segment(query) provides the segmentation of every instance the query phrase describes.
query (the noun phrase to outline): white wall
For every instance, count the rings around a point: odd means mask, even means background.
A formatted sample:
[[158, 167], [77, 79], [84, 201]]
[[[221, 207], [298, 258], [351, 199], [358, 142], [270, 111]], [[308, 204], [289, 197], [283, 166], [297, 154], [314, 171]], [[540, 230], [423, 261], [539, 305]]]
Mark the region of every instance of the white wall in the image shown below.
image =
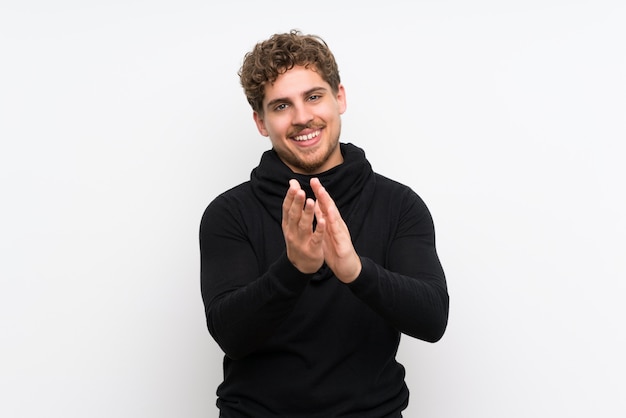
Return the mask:
[[451, 313], [447, 335], [436, 345], [403, 338], [399, 357], [406, 365], [412, 397], [406, 417], [622, 417], [626, 412], [624, 298], [626, 291], [623, 145], [626, 139], [626, 8], [621, 1], [480, 1], [290, 2], [122, 1], [6, 1], [0, 3], [0, 253], [0, 417], [216, 417], [214, 390], [221, 376], [221, 353], [206, 331], [199, 289], [198, 225], [203, 209], [216, 194], [246, 179], [269, 142], [257, 134], [236, 75], [242, 56], [259, 39], [293, 28], [322, 35], [336, 52], [349, 102], [342, 139], [364, 147], [376, 171], [411, 185], [427, 201], [436, 222], [438, 248], [450, 283]]

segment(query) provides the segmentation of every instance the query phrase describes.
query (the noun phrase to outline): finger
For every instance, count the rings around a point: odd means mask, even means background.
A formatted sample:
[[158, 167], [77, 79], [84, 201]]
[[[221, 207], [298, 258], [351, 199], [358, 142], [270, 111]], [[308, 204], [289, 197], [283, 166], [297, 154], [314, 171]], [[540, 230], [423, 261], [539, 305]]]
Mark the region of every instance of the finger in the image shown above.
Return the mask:
[[295, 191], [295, 195], [292, 201], [292, 203], [288, 210], [287, 218], [288, 224], [292, 224], [297, 225], [299, 222], [303, 214], [303, 208], [305, 204], [306, 195], [304, 191], [300, 189]]
[[326, 228], [326, 220], [324, 215], [319, 204], [319, 201], [315, 201], [314, 209], [316, 221], [317, 221], [315, 232], [317, 233], [318, 231], [322, 234], [325, 232]]
[[311, 186], [317, 199], [317, 201], [323, 214], [327, 217], [329, 222], [335, 222], [338, 216], [340, 218], [339, 212], [334, 201], [326, 190], [321, 184], [318, 178], [313, 178], [311, 181]]
[[304, 204], [304, 208], [302, 212], [299, 220], [298, 225], [300, 229], [310, 233], [312, 230], [313, 218], [314, 220], [315, 203], [313, 199], [308, 198]]
[[299, 183], [293, 179], [288, 182], [290, 186], [285, 196], [282, 207], [283, 223], [289, 223], [289, 211], [293, 206], [299, 190], [301, 190]]
[[294, 198], [297, 188], [294, 182], [296, 182], [294, 180], [290, 180], [289, 185], [289, 187], [285, 195], [285, 197], [283, 201], [283, 212], [284, 212], [290, 208]]
[[314, 209], [316, 220], [317, 218], [318, 225], [320, 221], [325, 220], [325, 216], [320, 205], [320, 201], [316, 199]]
[[313, 245], [318, 245], [322, 244], [322, 243], [325, 238], [326, 227], [326, 223], [324, 219], [322, 218], [323, 219], [318, 219], [315, 230], [312, 235], [311, 237], [311, 241]]
[[316, 198], [319, 199], [321, 195], [325, 192], [325, 188], [322, 186], [321, 181], [317, 178], [315, 177], [310, 180], [310, 185]]
[[319, 201], [322, 196], [325, 192], [325, 188], [322, 185], [319, 179], [314, 177], [310, 181], [310, 185], [317, 200]]
[[315, 191], [316, 188], [322, 187], [321, 182], [318, 177], [314, 177], [310, 179], [310, 184], [314, 191]]

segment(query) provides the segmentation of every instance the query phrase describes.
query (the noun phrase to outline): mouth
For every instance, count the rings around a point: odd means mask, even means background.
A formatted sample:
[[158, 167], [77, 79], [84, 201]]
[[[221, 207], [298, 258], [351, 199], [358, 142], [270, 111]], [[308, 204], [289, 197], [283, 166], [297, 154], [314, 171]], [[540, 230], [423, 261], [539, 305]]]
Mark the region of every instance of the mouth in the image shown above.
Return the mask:
[[316, 138], [321, 134], [321, 130], [319, 129], [312, 132], [295, 136], [292, 137], [293, 140], [297, 142], [304, 142], [312, 140]]

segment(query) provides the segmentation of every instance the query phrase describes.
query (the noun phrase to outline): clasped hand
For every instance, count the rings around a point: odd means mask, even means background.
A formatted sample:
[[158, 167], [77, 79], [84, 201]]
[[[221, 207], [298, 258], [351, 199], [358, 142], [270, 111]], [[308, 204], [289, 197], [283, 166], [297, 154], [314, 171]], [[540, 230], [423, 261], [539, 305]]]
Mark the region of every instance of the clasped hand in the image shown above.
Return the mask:
[[[304, 273], [310, 274], [319, 270], [325, 262], [339, 280], [348, 284], [357, 278], [361, 271], [361, 264], [360, 259], [352, 243], [349, 231], [333, 200], [317, 178], [312, 178], [310, 184], [316, 199], [307, 198], [298, 181], [294, 179], [290, 180], [289, 187], [282, 206], [282, 228], [286, 244], [287, 256], [297, 269]], [[316, 227], [312, 228], [315, 219]]]

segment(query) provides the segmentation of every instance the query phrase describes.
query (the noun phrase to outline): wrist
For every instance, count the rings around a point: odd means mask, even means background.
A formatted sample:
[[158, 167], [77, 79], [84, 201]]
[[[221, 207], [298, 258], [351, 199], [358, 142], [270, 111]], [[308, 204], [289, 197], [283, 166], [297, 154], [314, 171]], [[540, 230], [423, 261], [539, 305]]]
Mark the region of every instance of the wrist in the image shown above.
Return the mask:
[[346, 284], [349, 284], [355, 281], [360, 275], [362, 270], [362, 266], [360, 256], [356, 255], [354, 266], [354, 267], [350, 273], [342, 276], [343, 277], [338, 277], [340, 281], [341, 281]]

